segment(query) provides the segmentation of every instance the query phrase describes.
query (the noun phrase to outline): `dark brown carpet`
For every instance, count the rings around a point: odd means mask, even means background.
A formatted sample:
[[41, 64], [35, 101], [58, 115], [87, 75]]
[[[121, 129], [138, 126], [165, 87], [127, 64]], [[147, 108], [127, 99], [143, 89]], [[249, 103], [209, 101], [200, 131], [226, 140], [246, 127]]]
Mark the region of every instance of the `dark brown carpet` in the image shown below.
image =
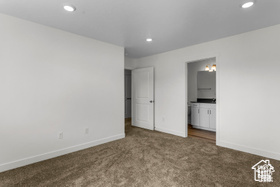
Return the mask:
[[182, 138], [162, 133], [145, 130], [128, 126], [125, 139], [120, 140], [66, 155], [2, 173], [0, 173], [0, 186], [30, 186], [34, 187], [41, 186], [92, 186], [96, 187], [125, 186], [129, 187], [140, 186], [162, 187], [181, 186], [236, 186], [240, 187], [257, 186], [280, 186], [280, 162], [275, 160], [270, 159], [276, 171], [273, 175], [275, 182], [268, 184], [264, 184], [254, 181], [253, 171], [251, 167], [260, 160], [265, 158], [216, 146], [212, 143], [201, 139], [191, 138]]

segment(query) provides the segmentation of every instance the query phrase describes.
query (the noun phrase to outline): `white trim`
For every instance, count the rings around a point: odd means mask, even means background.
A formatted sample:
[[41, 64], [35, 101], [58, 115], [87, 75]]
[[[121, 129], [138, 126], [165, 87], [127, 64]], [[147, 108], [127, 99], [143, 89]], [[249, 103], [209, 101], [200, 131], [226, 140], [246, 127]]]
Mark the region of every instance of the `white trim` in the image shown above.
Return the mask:
[[183, 63], [185, 64], [184, 70], [185, 80], [185, 87], [184, 92], [185, 98], [184, 96], [185, 108], [185, 121], [184, 125], [185, 123], [184, 128], [184, 137], [188, 137], [188, 123], [189, 125], [188, 120], [188, 64], [187, 62]]
[[38, 162], [56, 157], [63, 155], [81, 150], [95, 146], [109, 142], [124, 138], [125, 136], [125, 134], [120, 134], [112, 136], [105, 138], [104, 138], [81, 144], [58, 150], [42, 154], [26, 158], [3, 164], [0, 165], [0, 172], [3, 172], [8, 170], [13, 169], [20, 167]]
[[158, 131], [174, 135], [182, 137], [185, 137], [183, 138], [187, 137], [185, 133], [185, 132], [176, 131], [164, 128], [165, 127], [160, 127], [156, 126], [155, 129], [157, 131]]
[[217, 142], [217, 145], [223, 147], [232, 149], [248, 153], [256, 155], [273, 159], [280, 160], [280, 153], [265, 151], [267, 150], [262, 150], [249, 147], [232, 143], [224, 141], [221, 141]]
[[216, 54], [215, 59], [216, 57], [216, 66], [218, 67], [216, 71], [216, 144], [217, 146], [220, 141], [220, 134], [221, 130], [220, 115], [221, 107], [220, 103], [221, 99], [220, 88], [220, 80], [221, 68], [220, 57], [221, 56], [220, 54]]

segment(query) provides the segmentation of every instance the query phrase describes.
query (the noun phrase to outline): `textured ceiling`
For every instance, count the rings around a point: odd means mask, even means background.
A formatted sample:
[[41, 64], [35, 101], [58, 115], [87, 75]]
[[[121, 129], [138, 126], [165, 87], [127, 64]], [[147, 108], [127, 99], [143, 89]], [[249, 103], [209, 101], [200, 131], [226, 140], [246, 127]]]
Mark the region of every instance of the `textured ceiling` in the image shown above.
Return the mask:
[[[280, 23], [280, 0], [257, 0], [255, 5], [248, 9], [239, 8], [243, 0], [137, 0], [70, 0], [66, 1], [58, 0], [0, 0], [0, 12], [6, 14], [64, 30], [106, 42], [125, 47], [127, 56], [137, 58], [151, 55], [176, 49], [233, 35], [273, 25]], [[72, 13], [64, 11], [63, 4], [72, 4], [78, 9]], [[153, 38], [153, 42], [148, 44], [145, 40], [148, 37]]]

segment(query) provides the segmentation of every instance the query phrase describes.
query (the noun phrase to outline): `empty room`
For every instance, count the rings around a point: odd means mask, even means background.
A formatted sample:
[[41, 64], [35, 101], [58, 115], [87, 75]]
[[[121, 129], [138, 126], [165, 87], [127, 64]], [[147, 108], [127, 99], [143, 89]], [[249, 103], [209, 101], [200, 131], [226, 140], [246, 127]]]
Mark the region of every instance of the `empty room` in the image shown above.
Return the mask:
[[21, 186], [31, 187], [60, 186], [127, 187], [240, 186], [280, 186], [280, 120], [279, 116], [280, 96], [280, 0], [236, 0], [232, 1], [216, 0], [181, 0], [177, 1], [157, 0], [130, 1], [126, 0], [71, 0], [67, 1], [59, 0], [38, 1], [34, 0], [1, 0], [0, 5], [0, 187]]

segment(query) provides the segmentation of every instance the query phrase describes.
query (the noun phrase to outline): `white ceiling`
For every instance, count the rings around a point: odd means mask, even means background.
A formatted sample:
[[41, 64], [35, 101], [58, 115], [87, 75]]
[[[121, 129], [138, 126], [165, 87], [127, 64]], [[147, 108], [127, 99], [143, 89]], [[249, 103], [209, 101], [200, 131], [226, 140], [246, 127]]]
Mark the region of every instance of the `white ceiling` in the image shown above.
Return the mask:
[[[244, 0], [137, 0], [37, 0], [0, 0], [0, 12], [6, 14], [64, 30], [74, 33], [117, 45], [125, 47], [127, 56], [137, 58], [147, 56], [192, 45], [261, 28], [274, 25], [280, 23], [280, 0], [258, 0], [254, 6], [248, 9], [241, 9], [240, 6]], [[72, 13], [64, 11], [63, 4], [72, 4], [78, 9]], [[145, 40], [148, 37], [153, 38], [153, 42], [148, 44]]]

